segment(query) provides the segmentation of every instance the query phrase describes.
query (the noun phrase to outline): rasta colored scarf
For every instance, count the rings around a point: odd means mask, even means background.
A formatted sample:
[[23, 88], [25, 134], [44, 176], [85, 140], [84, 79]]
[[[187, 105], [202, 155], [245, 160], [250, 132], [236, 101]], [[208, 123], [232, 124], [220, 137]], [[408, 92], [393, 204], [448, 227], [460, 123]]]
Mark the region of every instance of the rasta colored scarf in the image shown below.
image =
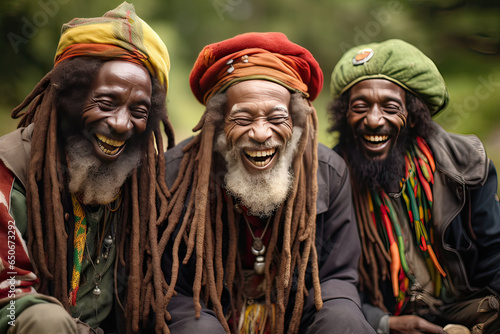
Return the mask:
[[72, 201], [75, 220], [74, 237], [74, 254], [72, 276], [70, 284], [70, 288], [69, 299], [71, 307], [76, 305], [76, 297], [79, 287], [82, 263], [84, 248], [85, 250], [85, 245], [87, 229], [87, 222], [85, 212], [80, 203], [74, 194], [71, 194]]
[[[401, 224], [388, 194], [383, 189], [369, 190], [355, 189], [355, 199], [356, 211], [363, 248], [364, 263], [373, 266], [377, 261], [373, 253], [376, 249], [367, 250], [367, 243], [377, 243], [384, 254], [377, 259], [384, 258], [390, 263], [389, 271], [383, 268], [379, 271], [390, 275], [393, 293], [397, 300], [397, 304], [394, 313], [398, 315], [406, 299], [406, 292], [411, 284], [415, 279], [407, 263], [405, 255], [405, 247]], [[400, 196], [403, 198], [412, 235], [424, 258], [435, 288], [435, 296], [439, 295], [441, 287], [441, 277], [446, 277], [446, 274], [440, 265], [432, 248], [433, 242], [432, 206], [433, 202], [432, 186], [434, 182], [433, 174], [435, 170], [435, 164], [432, 152], [425, 141], [418, 136], [405, 153], [405, 176], [400, 181]], [[369, 273], [361, 271], [362, 280], [378, 280], [378, 275], [370, 277]], [[373, 281], [368, 285], [373, 289], [377, 289], [378, 283]], [[376, 272], [376, 269], [372, 269], [371, 273]]]
[[[87, 233], [87, 220], [85, 211], [77, 196], [78, 195], [71, 194], [75, 224], [74, 228], [73, 257], [73, 266], [71, 279], [70, 283], [69, 300], [71, 306], [76, 306], [77, 293], [80, 286], [80, 279], [82, 268], [83, 256], [86, 245]], [[120, 207], [122, 198], [121, 195], [121, 189], [111, 203], [107, 204], [105, 209], [112, 213], [113, 213]], [[108, 223], [108, 217], [105, 210], [104, 217], [102, 222], [103, 226], [103, 237]], [[97, 246], [99, 250], [102, 245], [102, 241], [101, 240]], [[114, 203], [113, 208], [110, 206]]]

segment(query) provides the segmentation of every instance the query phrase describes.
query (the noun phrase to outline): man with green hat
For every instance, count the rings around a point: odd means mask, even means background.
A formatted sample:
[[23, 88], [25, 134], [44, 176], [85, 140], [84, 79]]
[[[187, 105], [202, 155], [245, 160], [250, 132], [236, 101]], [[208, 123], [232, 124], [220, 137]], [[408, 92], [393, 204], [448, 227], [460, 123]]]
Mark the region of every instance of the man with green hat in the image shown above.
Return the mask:
[[101, 17], [73, 19], [63, 26], [53, 68], [40, 82], [22, 104], [13, 110], [12, 117], [21, 119], [17, 130], [0, 138], [0, 269], [0, 333], [122, 333], [143, 332], [156, 316], [156, 333], [166, 329], [163, 287], [166, 283], [161, 273], [160, 256], [153, 251], [157, 245], [156, 225], [164, 219], [156, 208], [157, 204], [165, 207], [168, 195], [164, 176], [163, 141], [160, 124], [164, 123], [168, 138], [173, 139], [166, 113], [165, 104], [170, 64], [167, 49], [157, 34], [137, 16], [132, 4], [124, 3]]
[[335, 67], [331, 79], [332, 102], [329, 107], [332, 121], [330, 132], [339, 132], [339, 143], [334, 149], [345, 158], [350, 170], [353, 197], [363, 251], [360, 264], [360, 289], [364, 301], [363, 310], [367, 319], [379, 333], [498, 333], [500, 327], [499, 308], [500, 278], [500, 207], [497, 194], [497, 173], [477, 136], [467, 136], [448, 133], [430, 118], [447, 106], [449, 97], [444, 80], [433, 62], [415, 47], [401, 40], [389, 40], [384, 42], [358, 46], [346, 52]]

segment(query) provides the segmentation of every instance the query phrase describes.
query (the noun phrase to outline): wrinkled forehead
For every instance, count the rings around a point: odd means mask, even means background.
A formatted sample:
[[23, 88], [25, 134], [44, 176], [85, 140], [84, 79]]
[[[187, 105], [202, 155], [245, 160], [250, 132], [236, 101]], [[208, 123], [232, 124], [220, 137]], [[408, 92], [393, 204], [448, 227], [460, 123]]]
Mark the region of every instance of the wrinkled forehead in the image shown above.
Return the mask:
[[351, 87], [349, 91], [349, 98], [352, 102], [352, 100], [358, 98], [376, 98], [384, 100], [385, 99], [396, 99], [401, 100], [404, 104], [405, 100], [406, 90], [400, 86], [388, 80], [382, 79], [368, 79], [359, 82]]
[[142, 85], [151, 91], [152, 85], [151, 75], [150, 75], [148, 70], [143, 66], [131, 62], [119, 60], [115, 60], [111, 61], [108, 61], [103, 64], [96, 75], [93, 81], [93, 87], [100, 83], [102, 84], [114, 81], [116, 82], [120, 81], [122, 85], [133, 86]]
[[226, 116], [231, 113], [239, 111], [259, 111], [263, 112], [270, 111], [265, 109], [280, 110], [288, 112], [290, 102], [291, 94], [286, 88], [273, 82], [262, 80], [252, 80], [248, 81], [244, 81], [231, 86], [226, 92], [227, 101], [226, 106]]

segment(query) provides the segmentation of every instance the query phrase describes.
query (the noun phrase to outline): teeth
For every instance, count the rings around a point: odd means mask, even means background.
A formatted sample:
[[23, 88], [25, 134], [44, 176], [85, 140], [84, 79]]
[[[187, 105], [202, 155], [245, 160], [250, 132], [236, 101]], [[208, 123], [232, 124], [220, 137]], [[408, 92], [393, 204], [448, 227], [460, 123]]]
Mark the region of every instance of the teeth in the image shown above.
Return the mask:
[[271, 156], [275, 153], [276, 149], [270, 149], [268, 150], [245, 150], [245, 154], [253, 158], [258, 157], [266, 157]]
[[104, 136], [101, 134], [96, 134], [97, 138], [101, 141], [109, 145], [116, 147], [120, 147], [125, 144], [125, 141], [114, 140]]
[[263, 167], [269, 163], [271, 159], [270, 157], [265, 160], [263, 161], [251, 161], [258, 167]]
[[269, 164], [269, 163], [276, 152], [276, 148], [271, 148], [273, 149], [261, 150], [251, 150], [247, 149], [243, 151], [247, 156], [252, 158], [248, 160], [251, 161], [255, 166], [259, 167], [263, 167]]
[[388, 140], [389, 136], [385, 135], [380, 136], [368, 135], [364, 135], [364, 139], [371, 142], [382, 142]]
[[[116, 154], [125, 143], [125, 141], [116, 140], [103, 136], [105, 135], [99, 134], [95, 134], [98, 139], [97, 143], [99, 147], [105, 154], [112, 155]], [[102, 143], [104, 143], [112, 147], [115, 147], [112, 149], [106, 148]]]
[[98, 144], [99, 147], [105, 154], [112, 155], [116, 154], [120, 149], [120, 147], [117, 148], [113, 150], [106, 149], [99, 141]]

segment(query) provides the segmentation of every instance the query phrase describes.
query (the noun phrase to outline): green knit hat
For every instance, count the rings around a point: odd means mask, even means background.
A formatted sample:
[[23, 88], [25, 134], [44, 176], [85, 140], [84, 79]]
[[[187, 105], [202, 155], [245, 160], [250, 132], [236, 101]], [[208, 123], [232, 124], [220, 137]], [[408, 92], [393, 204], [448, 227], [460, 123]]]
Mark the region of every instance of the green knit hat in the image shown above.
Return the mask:
[[400, 40], [392, 39], [381, 43], [373, 43], [354, 47], [346, 52], [334, 68], [331, 79], [331, 91], [334, 99], [362, 80], [371, 79], [385, 79], [393, 82], [421, 98], [427, 104], [432, 116], [447, 106], [449, 99], [449, 95], [443, 78], [433, 61], [412, 45]]

